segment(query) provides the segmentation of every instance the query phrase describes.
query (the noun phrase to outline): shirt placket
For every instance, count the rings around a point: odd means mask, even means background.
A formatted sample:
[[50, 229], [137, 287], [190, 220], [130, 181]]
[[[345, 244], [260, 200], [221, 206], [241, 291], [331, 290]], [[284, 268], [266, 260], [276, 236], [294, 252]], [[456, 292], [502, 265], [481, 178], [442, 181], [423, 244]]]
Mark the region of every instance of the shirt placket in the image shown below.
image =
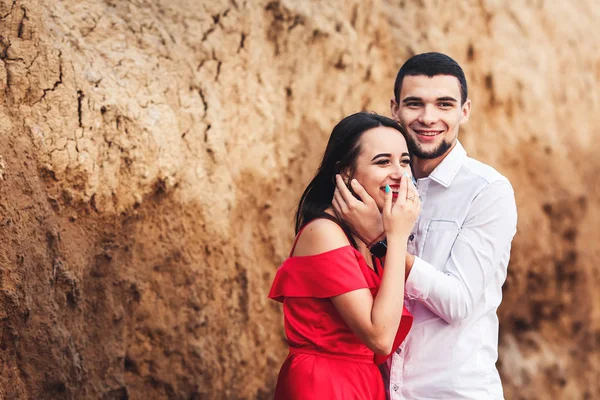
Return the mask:
[[[404, 400], [405, 398], [403, 394], [404, 388], [405, 354], [406, 340], [396, 351], [392, 356], [392, 365], [390, 369], [390, 388], [389, 386], [391, 400]], [[417, 237], [421, 232], [420, 226], [421, 222], [424, 218], [421, 213], [414, 225], [413, 231], [409, 236], [409, 240], [407, 246], [407, 251], [411, 254], [419, 256], [418, 243]], [[421, 206], [423, 210], [426, 200], [428, 186], [429, 188], [430, 179], [427, 178], [418, 180], [416, 185], [421, 201]], [[407, 308], [411, 308], [409, 304], [407, 304]]]
[[392, 356], [392, 368], [390, 368], [390, 394], [391, 400], [405, 400], [402, 392], [403, 384], [404, 363], [405, 343], [402, 344], [395, 352]]
[[[418, 242], [417, 238], [421, 231], [420, 227], [423, 217], [421, 212], [418, 217], [414, 225], [413, 230], [409, 236], [409, 239], [407, 247], [407, 251], [411, 254], [416, 256], [420, 256], [418, 249]], [[416, 185], [419, 196], [421, 200], [421, 210], [425, 209], [424, 208], [427, 196], [427, 190], [429, 186], [430, 179], [426, 178], [418, 180]]]

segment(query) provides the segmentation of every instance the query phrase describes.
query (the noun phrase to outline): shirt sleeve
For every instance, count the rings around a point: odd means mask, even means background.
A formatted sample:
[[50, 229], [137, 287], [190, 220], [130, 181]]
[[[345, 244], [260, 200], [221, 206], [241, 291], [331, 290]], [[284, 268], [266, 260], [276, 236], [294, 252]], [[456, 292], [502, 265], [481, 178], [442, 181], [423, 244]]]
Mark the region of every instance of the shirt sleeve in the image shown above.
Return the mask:
[[417, 256], [406, 282], [406, 294], [408, 298], [420, 301], [433, 312], [448, 323], [466, 319], [482, 296], [490, 279], [498, 272], [498, 268], [507, 268], [512, 240], [516, 232], [517, 213], [513, 189], [508, 181], [499, 181], [488, 186], [474, 199], [463, 225], [451, 250], [450, 257], [441, 271]]

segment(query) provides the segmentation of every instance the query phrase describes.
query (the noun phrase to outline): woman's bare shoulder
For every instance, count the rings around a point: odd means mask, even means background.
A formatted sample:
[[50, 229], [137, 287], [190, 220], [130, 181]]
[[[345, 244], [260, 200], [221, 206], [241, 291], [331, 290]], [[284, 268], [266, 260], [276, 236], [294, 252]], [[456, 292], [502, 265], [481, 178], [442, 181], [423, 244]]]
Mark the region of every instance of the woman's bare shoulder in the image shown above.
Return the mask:
[[339, 248], [350, 245], [348, 238], [342, 229], [338, 224], [331, 220], [323, 218], [319, 218], [310, 222], [302, 231], [297, 241], [293, 256], [309, 256], [319, 254]]

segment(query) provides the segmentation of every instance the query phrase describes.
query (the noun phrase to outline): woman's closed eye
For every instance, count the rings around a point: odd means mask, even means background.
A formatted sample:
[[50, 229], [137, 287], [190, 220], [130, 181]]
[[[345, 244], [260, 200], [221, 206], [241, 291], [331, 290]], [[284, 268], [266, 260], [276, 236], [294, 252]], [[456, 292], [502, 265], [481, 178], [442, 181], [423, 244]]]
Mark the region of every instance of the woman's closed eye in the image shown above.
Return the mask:
[[[381, 166], [386, 166], [391, 164], [392, 162], [392, 160], [388, 159], [380, 159], [376, 161], [375, 164]], [[408, 158], [404, 158], [398, 161], [401, 166], [406, 166], [410, 165], [410, 159]]]

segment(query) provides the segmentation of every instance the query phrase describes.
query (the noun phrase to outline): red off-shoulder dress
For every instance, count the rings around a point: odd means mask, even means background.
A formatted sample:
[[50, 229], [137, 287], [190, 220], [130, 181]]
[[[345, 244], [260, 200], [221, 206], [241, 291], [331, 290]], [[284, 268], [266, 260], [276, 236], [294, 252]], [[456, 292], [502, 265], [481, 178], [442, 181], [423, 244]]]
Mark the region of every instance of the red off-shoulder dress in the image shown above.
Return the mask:
[[[378, 364], [382, 363], [390, 356], [378, 357], [354, 334], [341, 317], [331, 301], [331, 297], [368, 287], [375, 298], [383, 272], [381, 264], [377, 261], [374, 270], [369, 267], [360, 252], [350, 245], [312, 256], [291, 256], [279, 267], [268, 297], [283, 303], [284, 324], [289, 346], [289, 353], [279, 373], [275, 396], [275, 400], [306, 400], [310, 399], [329, 400], [386, 400], [385, 388]], [[413, 318], [405, 307], [394, 342], [393, 351], [398, 348], [410, 330]]]

